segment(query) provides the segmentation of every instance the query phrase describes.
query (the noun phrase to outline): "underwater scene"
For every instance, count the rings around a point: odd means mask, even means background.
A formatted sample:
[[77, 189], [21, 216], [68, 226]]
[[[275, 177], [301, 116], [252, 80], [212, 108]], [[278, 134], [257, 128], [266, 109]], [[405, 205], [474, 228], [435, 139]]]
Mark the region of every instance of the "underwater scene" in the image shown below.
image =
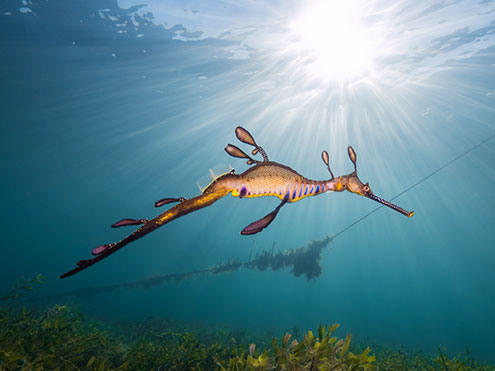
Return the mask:
[[5, 0], [0, 3], [0, 262], [0, 370], [495, 370], [495, 1], [491, 0], [310, 0], [306, 1], [86, 0]]

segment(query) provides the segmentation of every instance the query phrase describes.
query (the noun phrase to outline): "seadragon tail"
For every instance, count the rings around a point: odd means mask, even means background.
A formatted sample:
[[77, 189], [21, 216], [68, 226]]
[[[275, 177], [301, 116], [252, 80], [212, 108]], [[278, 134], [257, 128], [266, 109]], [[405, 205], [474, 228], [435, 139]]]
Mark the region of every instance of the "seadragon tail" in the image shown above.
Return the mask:
[[[118, 242], [105, 245], [101, 245], [93, 249], [92, 252], [95, 257], [88, 259], [78, 261], [75, 268], [61, 275], [60, 278], [66, 278], [86, 269], [111, 255], [130, 243], [144, 236], [158, 228], [180, 217], [205, 207], [209, 206], [219, 199], [227, 195], [230, 191], [226, 189], [219, 189], [214, 191], [206, 192], [196, 197], [189, 199], [185, 199], [181, 198], [181, 202], [153, 219], [149, 220], [141, 219], [143, 225], [125, 238]], [[119, 226], [136, 224], [128, 221], [135, 221], [131, 219], [125, 219], [113, 225]]]

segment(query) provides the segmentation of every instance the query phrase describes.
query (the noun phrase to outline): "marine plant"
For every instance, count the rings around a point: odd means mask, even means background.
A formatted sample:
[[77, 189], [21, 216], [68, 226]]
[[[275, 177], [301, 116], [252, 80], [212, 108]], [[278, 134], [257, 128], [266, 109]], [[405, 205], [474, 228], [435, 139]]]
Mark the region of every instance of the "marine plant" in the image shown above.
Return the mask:
[[[376, 346], [372, 355], [369, 346], [352, 343], [350, 333], [343, 339], [339, 339], [333, 334], [338, 325], [319, 327], [317, 334], [309, 331], [300, 339], [294, 339], [288, 332], [278, 341], [274, 338], [269, 347], [262, 345], [271, 343], [267, 339], [263, 339], [251, 331], [247, 331], [236, 340], [233, 331], [212, 326], [199, 328], [176, 323], [170, 320], [157, 319], [137, 323], [124, 330], [127, 325], [106, 324], [89, 320], [77, 309], [64, 305], [55, 305], [39, 312], [16, 308], [0, 308], [0, 370], [180, 370], [366, 370], [370, 369], [385, 370], [495, 370], [495, 366], [478, 364], [468, 353], [450, 359], [443, 348], [436, 358], [420, 352], [413, 353]], [[248, 338], [256, 339], [255, 343], [247, 342]]]
[[426, 354], [422, 351], [414, 351], [408, 350], [402, 347], [399, 349], [395, 349], [374, 344], [373, 349], [376, 360], [375, 367], [379, 370], [416, 370], [469, 371], [473, 370], [490, 371], [495, 371], [495, 365], [491, 364], [481, 364], [470, 355], [469, 347], [466, 348], [464, 353], [460, 353], [452, 357], [448, 357], [446, 348], [438, 348], [438, 356]]
[[[370, 369], [385, 370], [495, 370], [495, 365], [481, 365], [470, 355], [469, 347], [464, 354], [450, 358], [442, 347], [437, 357], [418, 352], [413, 353], [402, 349], [398, 350], [376, 345], [373, 346], [373, 355], [367, 345], [352, 343], [350, 333], [343, 340], [334, 335], [338, 325], [319, 327], [316, 335], [310, 330], [301, 338], [288, 334], [274, 336], [274, 329], [266, 328], [262, 331], [232, 329], [224, 326], [196, 325], [158, 317], [133, 323], [99, 322], [89, 320], [77, 309], [67, 305], [56, 304], [40, 311], [27, 310], [18, 306], [0, 306], [0, 370], [230, 370], [366, 370]], [[4, 297], [13, 300], [18, 297], [15, 292], [29, 290], [21, 287], [41, 280], [41, 275], [31, 280], [23, 280], [13, 285], [11, 293]], [[301, 330], [294, 328], [295, 335]]]
[[349, 351], [351, 335], [347, 335], [345, 340], [332, 336], [334, 331], [338, 328], [338, 324], [322, 327], [320, 323], [317, 337], [310, 330], [299, 343], [296, 338], [289, 343], [291, 336], [288, 332], [281, 340], [280, 345], [274, 337], [270, 349], [257, 352], [255, 344], [250, 344], [248, 352], [244, 352], [229, 360], [227, 366], [218, 361], [221, 370], [237, 371], [244, 370], [328, 370], [368, 370], [373, 369], [374, 356], [369, 354], [371, 350], [367, 348], [360, 354], [356, 355]]
[[42, 274], [39, 274], [35, 277], [30, 279], [22, 278], [17, 281], [13, 284], [11, 286], [9, 294], [6, 295], [0, 298], [0, 302], [8, 300], [14, 300], [22, 296], [25, 291], [33, 291], [33, 284], [44, 284], [44, 278]]
[[17, 311], [0, 310], [0, 370], [40, 370], [44, 369], [57, 370], [147, 370], [165, 369], [186, 370], [211, 370], [217, 367], [216, 363], [218, 359], [228, 359], [234, 355], [233, 350], [235, 346], [226, 346], [217, 342], [207, 345], [199, 341], [195, 334], [185, 331], [178, 332], [170, 329], [160, 332], [150, 332], [131, 341], [118, 334], [112, 334], [99, 323], [87, 321], [81, 313], [73, 308], [63, 305], [55, 305], [39, 315], [25, 309]]
[[167, 283], [176, 283], [202, 275], [209, 274], [222, 274], [236, 271], [240, 269], [249, 269], [253, 270], [264, 271], [268, 269], [277, 270], [287, 268], [291, 268], [291, 273], [297, 277], [304, 276], [309, 280], [319, 277], [322, 271], [320, 263], [321, 254], [323, 249], [333, 244], [334, 236], [326, 236], [324, 239], [310, 241], [304, 246], [293, 249], [286, 249], [282, 252], [274, 253], [274, 244], [271, 249], [262, 251], [255, 254], [254, 258], [250, 257], [248, 261], [242, 261], [235, 259], [226, 261], [207, 268], [187, 272], [158, 275], [153, 277], [124, 283], [81, 288], [65, 292], [60, 294], [42, 298], [45, 299], [55, 299], [66, 298], [67, 296], [84, 297], [120, 290], [128, 290], [140, 288], [146, 289]]

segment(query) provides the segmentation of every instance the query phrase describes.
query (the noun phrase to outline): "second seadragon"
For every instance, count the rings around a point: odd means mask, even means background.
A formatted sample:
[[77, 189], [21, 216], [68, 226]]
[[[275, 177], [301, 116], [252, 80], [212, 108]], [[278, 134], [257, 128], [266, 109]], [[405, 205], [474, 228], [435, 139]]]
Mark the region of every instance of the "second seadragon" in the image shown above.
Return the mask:
[[239, 126], [235, 130], [236, 137], [242, 142], [253, 146], [252, 155], [261, 154], [263, 161], [259, 161], [252, 158], [236, 146], [229, 144], [225, 149], [228, 154], [234, 157], [247, 159], [247, 165], [255, 165], [241, 174], [235, 174], [234, 170], [216, 178], [203, 190], [201, 195], [188, 199], [182, 197], [178, 198], [165, 198], [154, 203], [156, 207], [175, 202], [179, 203], [153, 219], [123, 219], [113, 224], [113, 228], [132, 225], [142, 226], [119, 242], [98, 246], [92, 250], [93, 258], [79, 261], [76, 267], [60, 277], [65, 278], [83, 270], [114, 253], [123, 247], [162, 226], [182, 216], [210, 205], [230, 193], [235, 197], [246, 198], [265, 196], [276, 196], [282, 201], [274, 210], [262, 218], [250, 224], [242, 230], [240, 234], [247, 235], [258, 233], [268, 226], [275, 218], [281, 207], [288, 203], [293, 203], [310, 196], [314, 196], [329, 192], [340, 192], [345, 190], [369, 198], [393, 209], [409, 217], [414, 216], [414, 211], [407, 211], [373, 194], [368, 184], [363, 184], [357, 176], [356, 161], [356, 154], [352, 147], [348, 146], [348, 155], [354, 166], [354, 170], [351, 174], [334, 177], [329, 165], [329, 157], [326, 151], [322, 151], [322, 159], [331, 175], [331, 179], [318, 181], [305, 178], [289, 167], [269, 160], [265, 152], [255, 141], [248, 131]]

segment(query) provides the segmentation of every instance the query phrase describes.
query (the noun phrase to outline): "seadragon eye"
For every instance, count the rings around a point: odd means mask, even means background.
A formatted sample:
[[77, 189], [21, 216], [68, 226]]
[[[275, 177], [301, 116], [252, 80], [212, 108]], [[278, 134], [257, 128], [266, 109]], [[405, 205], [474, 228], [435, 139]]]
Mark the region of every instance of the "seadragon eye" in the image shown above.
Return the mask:
[[370, 187], [367, 185], [366, 184], [363, 188], [364, 192], [369, 192], [370, 191]]

